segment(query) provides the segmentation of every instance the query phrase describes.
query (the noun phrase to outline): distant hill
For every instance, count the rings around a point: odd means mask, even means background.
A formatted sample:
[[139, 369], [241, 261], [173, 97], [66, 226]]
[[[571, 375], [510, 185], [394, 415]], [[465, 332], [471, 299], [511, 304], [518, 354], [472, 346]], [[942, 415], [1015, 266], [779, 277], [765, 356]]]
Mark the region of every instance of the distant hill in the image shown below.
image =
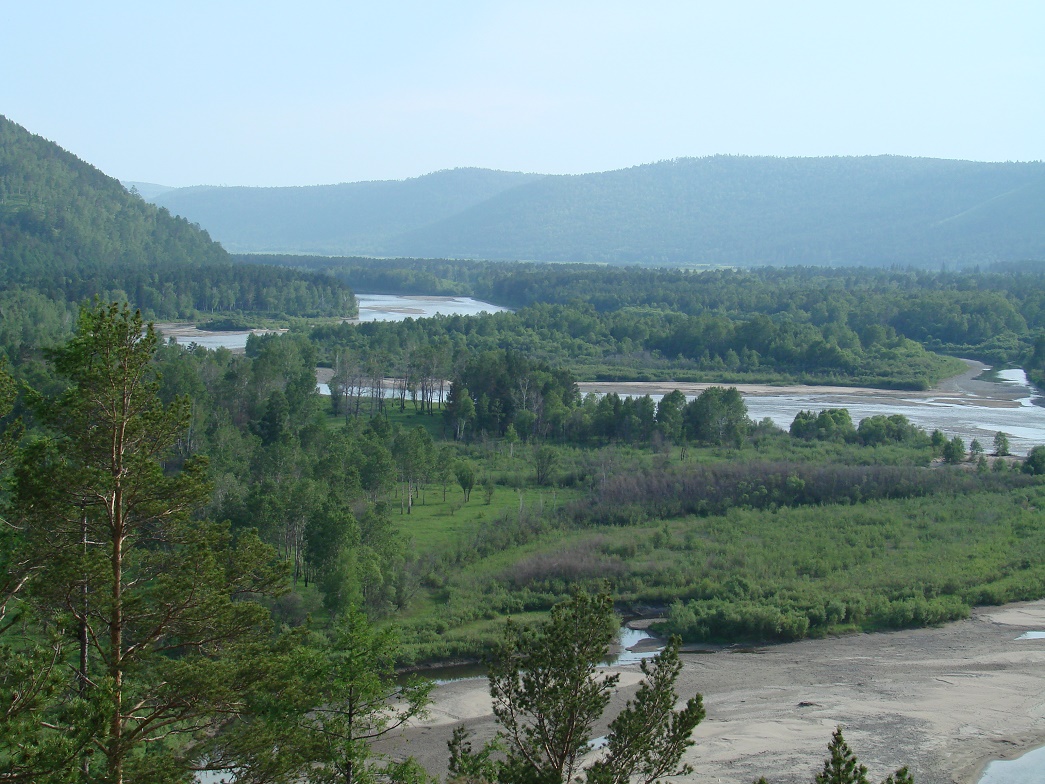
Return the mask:
[[20, 319], [30, 325], [33, 316], [16, 317], [14, 313], [29, 313], [26, 302], [79, 302], [94, 296], [127, 300], [151, 317], [193, 317], [202, 313], [243, 311], [302, 315], [352, 315], [355, 300], [348, 286], [323, 276], [267, 266], [233, 264], [225, 250], [197, 226], [129, 192], [118, 181], [47, 140], [0, 115], [0, 316], [0, 345], [11, 345], [9, 325]]
[[871, 157], [785, 158], [717, 156], [661, 162], [612, 172], [570, 176], [539, 176], [471, 169], [444, 171], [409, 180], [295, 188], [189, 188], [161, 193], [153, 201], [202, 225], [233, 251], [625, 263], [742, 265], [793, 264], [961, 265], [1045, 258], [1045, 163], [988, 163], [888, 156]]
[[121, 183], [128, 191], [135, 192], [144, 199], [150, 200], [164, 193], [175, 190], [173, 186], [167, 186], [158, 184], [132, 181], [121, 181]]
[[459, 169], [438, 172], [407, 181], [384, 181], [290, 188], [198, 187], [175, 189], [148, 199], [205, 226], [230, 251], [292, 252], [336, 255], [348, 248], [363, 254], [379, 254], [411, 232], [439, 224], [483, 204], [508, 190], [539, 180], [541, 176], [476, 169]]

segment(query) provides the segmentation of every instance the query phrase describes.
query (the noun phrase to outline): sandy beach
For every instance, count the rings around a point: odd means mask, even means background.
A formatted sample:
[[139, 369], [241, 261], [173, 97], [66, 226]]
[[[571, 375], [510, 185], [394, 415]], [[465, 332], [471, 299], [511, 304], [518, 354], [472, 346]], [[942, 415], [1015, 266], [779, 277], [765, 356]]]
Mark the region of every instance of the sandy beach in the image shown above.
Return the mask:
[[[1045, 630], [1045, 601], [976, 610], [970, 619], [933, 629], [857, 635], [758, 648], [753, 653], [727, 649], [709, 653], [684, 655], [684, 668], [679, 683], [680, 697], [702, 692], [708, 716], [695, 732], [696, 743], [684, 758], [695, 770], [685, 781], [750, 783], [763, 774], [771, 782], [810, 782], [821, 767], [832, 730], [841, 724], [852, 748], [877, 782], [905, 763], [920, 784], [974, 784], [990, 760], [1013, 758], [1045, 742], [1045, 639], [1017, 640], [1027, 630]], [[474, 679], [438, 686], [430, 717], [398, 738], [385, 749], [416, 756], [431, 772], [445, 773], [447, 739], [457, 724], [470, 726], [480, 741], [495, 732], [485, 679]], [[634, 691], [639, 678], [638, 665], [621, 668], [621, 686], [608, 713], [611, 717]]]

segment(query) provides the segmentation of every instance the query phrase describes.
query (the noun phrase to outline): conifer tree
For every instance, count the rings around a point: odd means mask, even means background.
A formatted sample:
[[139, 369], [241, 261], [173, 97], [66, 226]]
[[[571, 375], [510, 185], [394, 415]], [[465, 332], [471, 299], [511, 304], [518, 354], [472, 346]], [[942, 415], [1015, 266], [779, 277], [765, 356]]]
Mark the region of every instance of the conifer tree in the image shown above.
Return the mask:
[[589, 751], [593, 727], [603, 715], [619, 677], [597, 673], [618, 626], [609, 596], [579, 593], [554, 608], [548, 621], [530, 629], [508, 621], [502, 641], [489, 662], [490, 689], [500, 730], [498, 745], [472, 751], [466, 732], [456, 732], [451, 743], [450, 777], [477, 782], [497, 782], [501, 784], [566, 784], [580, 780], [590, 784], [623, 784], [634, 781], [650, 784], [662, 776], [689, 771], [679, 764], [694, 728], [705, 716], [700, 695], [693, 696], [677, 711], [675, 684], [681, 668], [678, 657], [679, 642], [676, 638], [650, 663], [642, 663], [644, 680], [636, 695], [612, 722], [604, 756], [582, 770], [582, 757]]
[[118, 784], [128, 781], [180, 781], [191, 762], [185, 741], [234, 713], [244, 673], [230, 652], [265, 629], [268, 611], [245, 597], [279, 589], [283, 573], [270, 567], [272, 553], [248, 532], [233, 540], [226, 526], [212, 524], [195, 515], [208, 495], [205, 460], [189, 458], [178, 471], [165, 468], [165, 461], [188, 424], [189, 401], [160, 402], [154, 357], [157, 334], [125, 306], [114, 304], [83, 309], [76, 337], [50, 354], [57, 371], [70, 382], [63, 393], [51, 399], [35, 396], [35, 413], [53, 434], [24, 450], [16, 468], [15, 508], [35, 574], [30, 595], [43, 614], [71, 619], [78, 642], [72, 689], [90, 715], [91, 737], [76, 765], [84, 778]]

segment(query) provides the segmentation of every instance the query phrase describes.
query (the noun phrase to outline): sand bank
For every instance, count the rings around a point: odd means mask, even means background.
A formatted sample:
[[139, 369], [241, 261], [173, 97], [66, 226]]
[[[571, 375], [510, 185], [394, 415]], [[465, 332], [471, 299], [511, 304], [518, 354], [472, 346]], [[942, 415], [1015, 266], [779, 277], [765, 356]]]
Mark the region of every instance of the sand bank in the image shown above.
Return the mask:
[[942, 381], [930, 390], [920, 391], [820, 385], [798, 385], [698, 383], [668, 381], [662, 382], [581, 382], [577, 385], [582, 393], [608, 394], [614, 392], [622, 396], [663, 395], [677, 389], [689, 396], [695, 396], [711, 386], [735, 386], [742, 395], [750, 397], [779, 396], [836, 396], [842, 398], [907, 401], [928, 400], [951, 405], [1002, 406], [1019, 407], [1018, 399], [1026, 395], [1025, 391], [1017, 386], [977, 379], [988, 366], [974, 360], [963, 360], [968, 367], [964, 372]]
[[[708, 716], [695, 733], [696, 744], [685, 757], [695, 770], [685, 781], [750, 783], [763, 774], [772, 782], [811, 782], [822, 763], [831, 733], [838, 724], [876, 782], [904, 763], [910, 767], [918, 784], [973, 784], [991, 759], [1014, 757], [1045, 742], [1045, 639], [1016, 640], [1026, 629], [1045, 630], [1045, 601], [976, 610], [970, 619], [934, 629], [858, 635], [759, 648], [755, 653], [723, 651], [685, 655], [679, 691], [683, 698], [702, 692]], [[439, 686], [430, 718], [395, 740], [395, 752], [417, 756], [431, 771], [445, 772], [447, 738], [459, 723], [473, 728], [477, 739], [490, 738], [495, 728], [485, 679], [476, 679]], [[622, 668], [622, 687], [613, 701], [616, 707], [633, 694], [639, 677], [637, 666]]]

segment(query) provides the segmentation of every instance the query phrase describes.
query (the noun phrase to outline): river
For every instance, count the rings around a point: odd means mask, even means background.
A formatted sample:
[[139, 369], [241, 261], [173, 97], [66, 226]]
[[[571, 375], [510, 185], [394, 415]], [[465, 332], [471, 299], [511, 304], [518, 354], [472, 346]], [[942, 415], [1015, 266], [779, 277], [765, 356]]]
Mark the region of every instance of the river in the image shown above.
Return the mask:
[[[358, 318], [346, 320], [350, 323], [381, 321], [401, 321], [407, 318], [425, 318], [437, 315], [476, 315], [483, 312], [493, 313], [506, 311], [506, 308], [466, 297], [416, 296], [404, 296], [384, 294], [356, 294], [359, 312]], [[177, 343], [184, 345], [196, 344], [208, 349], [227, 348], [234, 352], [241, 352], [245, 350], [248, 337], [252, 334], [265, 334], [267, 330], [218, 331], [200, 330], [191, 325], [170, 322], [155, 325], [165, 338], [173, 337]]]
[[[1022, 369], [1003, 370], [992, 376], [985, 376], [986, 365], [970, 361], [967, 373], [945, 381], [928, 392], [917, 392], [821, 386], [738, 385], [753, 420], [771, 419], [777, 426], [787, 429], [799, 411], [847, 407], [855, 423], [868, 416], [901, 414], [928, 431], [939, 429], [949, 437], [960, 436], [969, 446], [975, 438], [990, 452], [996, 431], [1008, 434], [1012, 454], [1025, 455], [1034, 445], [1045, 444], [1045, 407], [1036, 404], [1041, 394], [1029, 385]], [[506, 310], [498, 306], [466, 297], [403, 296], [384, 294], [359, 294], [359, 322], [400, 320], [454, 314], [469, 315]], [[159, 324], [162, 333], [183, 344], [194, 343], [210, 349], [224, 347], [243, 352], [250, 332], [203, 332], [182, 324]], [[638, 396], [649, 394], [656, 399], [678, 387], [691, 398], [710, 385], [645, 382], [585, 382], [580, 385], [582, 392], [607, 393]], [[321, 392], [328, 394], [325, 375], [319, 379]]]
[[[821, 386], [736, 385], [743, 397], [750, 417], [757, 421], [767, 418], [786, 430], [799, 411], [832, 408], [847, 408], [855, 423], [868, 416], [901, 414], [928, 432], [938, 428], [949, 437], [960, 436], [968, 446], [977, 438], [986, 451], [992, 451], [994, 435], [1000, 430], [1009, 436], [1011, 453], [1024, 456], [1034, 446], [1045, 443], [1045, 413], [1040, 392], [1029, 384], [1021, 369], [1004, 370], [991, 374], [985, 364], [967, 360], [968, 370], [924, 392]], [[584, 393], [610, 393], [637, 396], [648, 394], [656, 400], [677, 387], [691, 399], [712, 384], [675, 384], [671, 382], [584, 382], [579, 385]]]

